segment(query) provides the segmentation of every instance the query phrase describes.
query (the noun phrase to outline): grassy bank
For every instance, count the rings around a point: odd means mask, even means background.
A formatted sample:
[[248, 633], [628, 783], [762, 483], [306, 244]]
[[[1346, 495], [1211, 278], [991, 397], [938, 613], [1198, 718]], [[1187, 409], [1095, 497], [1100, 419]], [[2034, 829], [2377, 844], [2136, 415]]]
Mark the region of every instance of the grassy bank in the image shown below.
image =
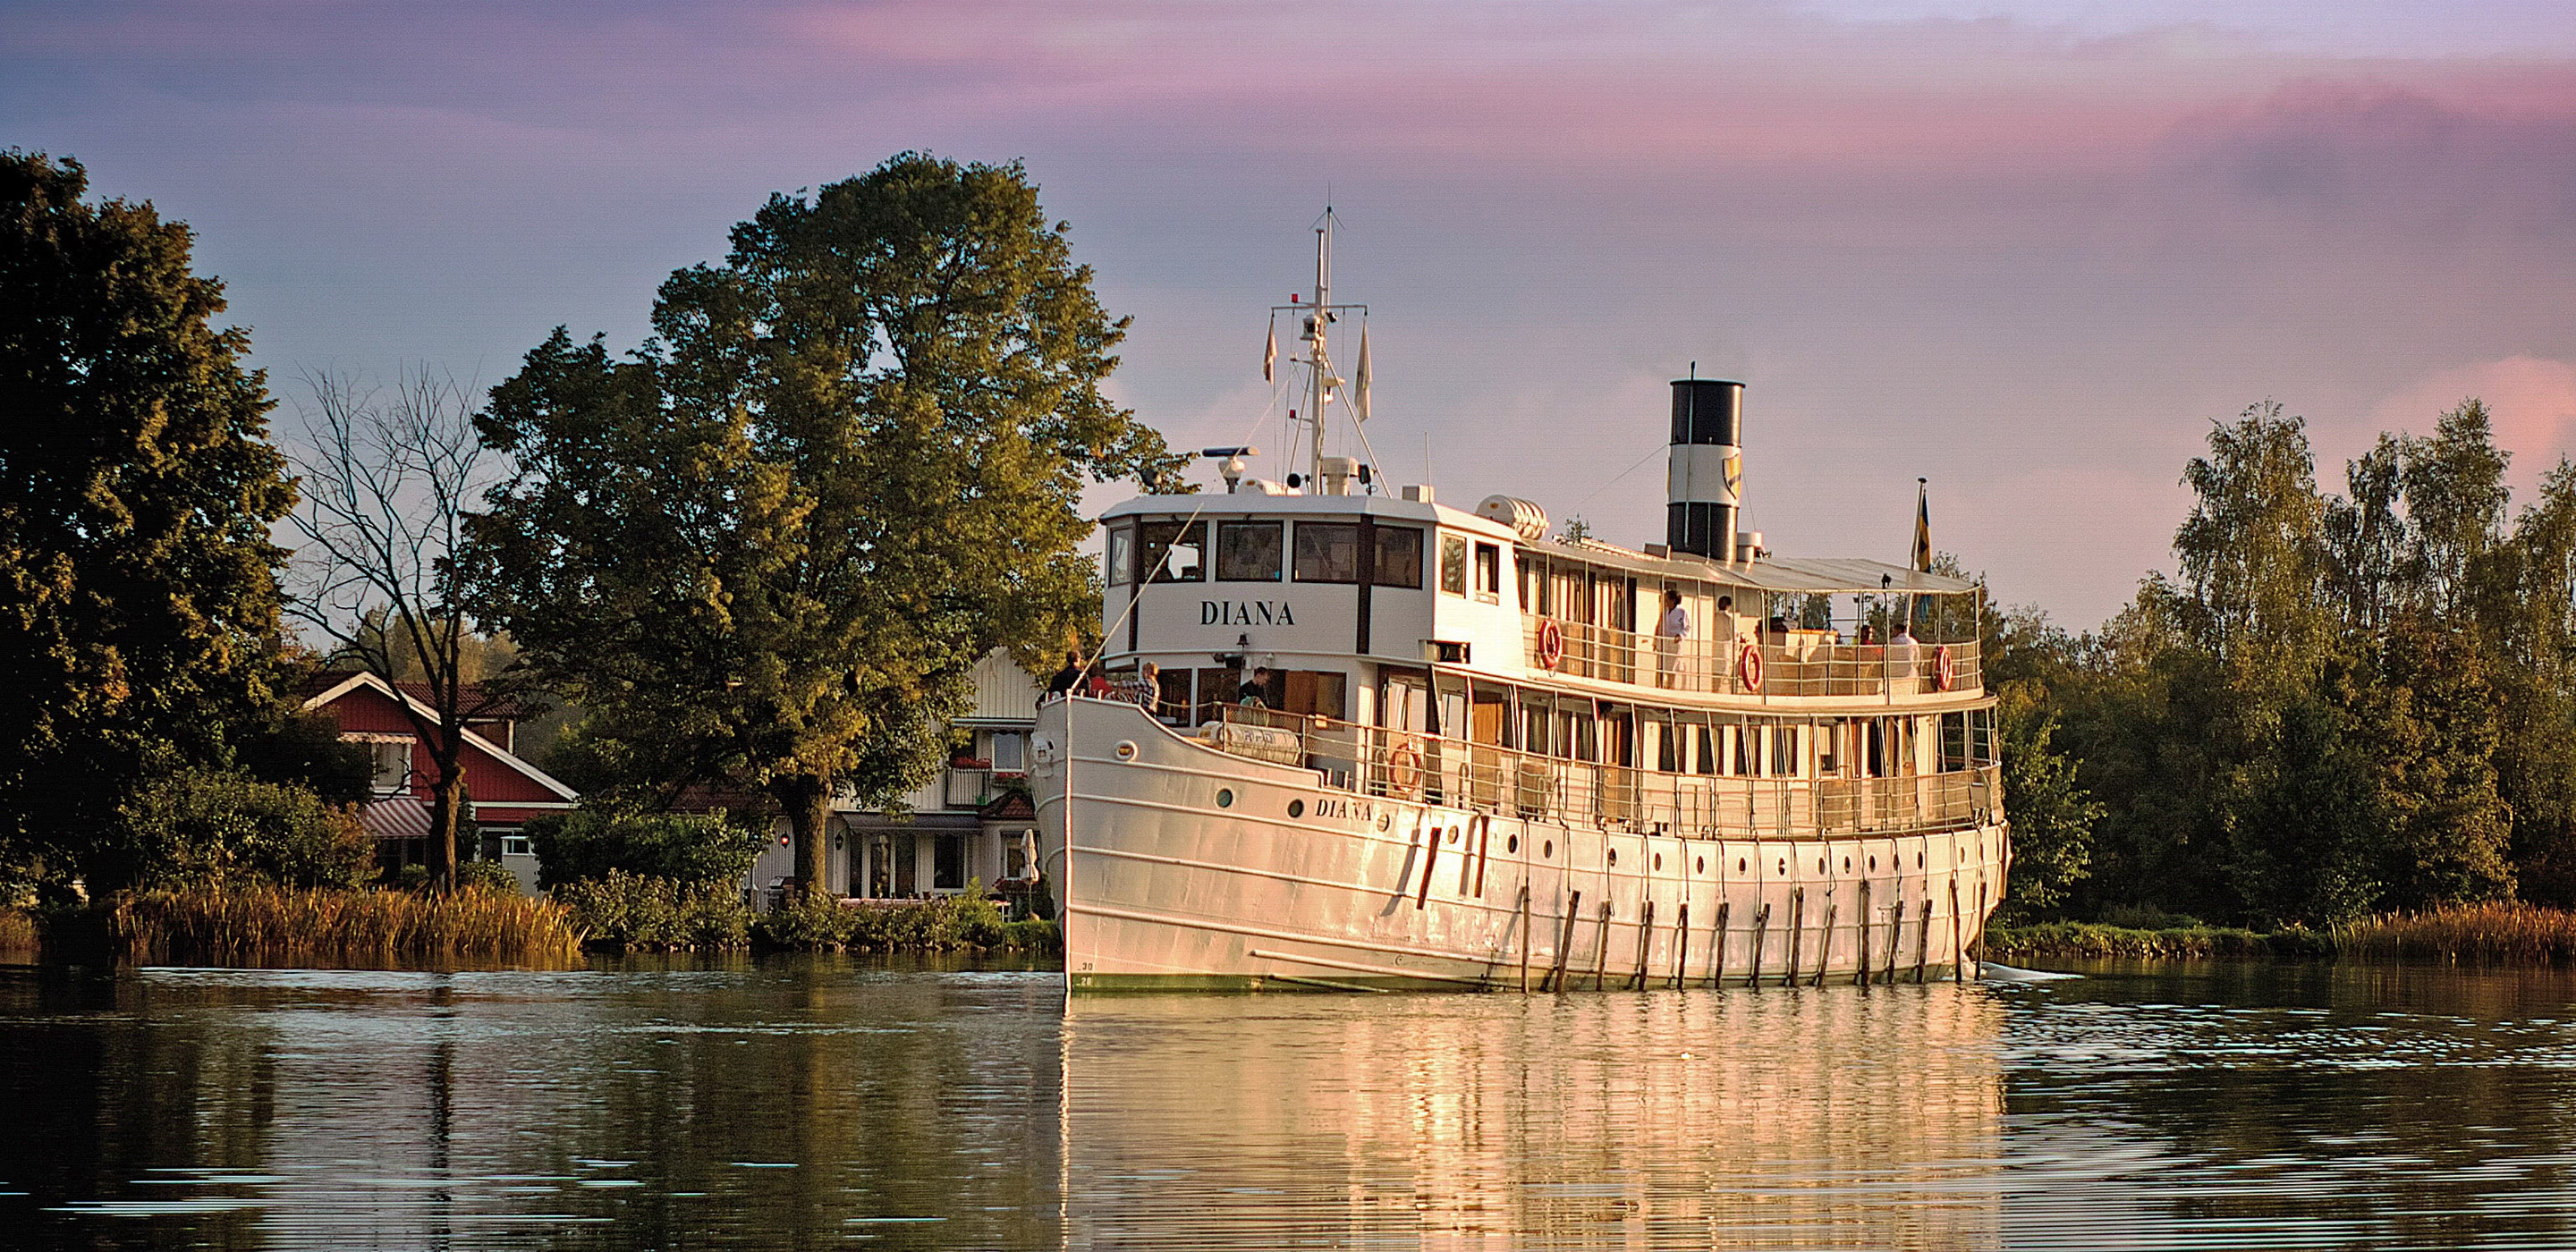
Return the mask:
[[2065, 921], [1989, 929], [1986, 956], [2005, 963], [2021, 958], [2105, 957], [2152, 958], [2253, 957], [2279, 959], [2435, 962], [2486, 965], [2552, 965], [2576, 963], [2576, 912], [2517, 904], [2482, 904], [2378, 916], [2325, 932], [2294, 927], [2268, 932], [2190, 924], [2149, 928]]
[[35, 959], [41, 946], [40, 933], [36, 917], [25, 910], [13, 907], [0, 906], [0, 962], [29, 962]]
[[353, 967], [471, 964], [562, 966], [579, 961], [581, 938], [567, 911], [555, 902], [472, 889], [448, 894], [247, 886], [122, 893], [59, 925], [88, 930], [114, 960], [140, 964]]

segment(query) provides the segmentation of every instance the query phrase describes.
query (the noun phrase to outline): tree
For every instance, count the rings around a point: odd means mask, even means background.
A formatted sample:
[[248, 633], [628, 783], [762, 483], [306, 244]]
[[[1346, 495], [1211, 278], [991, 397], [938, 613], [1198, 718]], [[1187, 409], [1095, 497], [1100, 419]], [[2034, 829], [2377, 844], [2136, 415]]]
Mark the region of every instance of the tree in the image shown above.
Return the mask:
[[971, 665], [996, 644], [1035, 664], [1077, 630], [1097, 605], [1078, 496], [1086, 481], [1159, 478], [1178, 464], [1156, 435], [1098, 393], [1126, 323], [1108, 319], [1019, 166], [962, 165], [910, 152], [812, 195], [776, 196], [734, 232], [727, 262], [675, 271], [654, 304], [655, 339], [616, 361], [598, 339], [576, 346], [560, 328], [493, 395], [480, 429], [516, 466], [475, 531], [493, 557], [494, 614], [535, 672], [587, 709], [592, 727], [671, 780], [718, 779], [766, 789], [791, 819], [799, 882], [820, 889], [823, 826], [835, 795], [887, 806], [938, 770], [948, 717], [966, 700]]
[[469, 663], [480, 659], [461, 566], [466, 513], [475, 492], [486, 483], [488, 461], [471, 423], [471, 403], [452, 379], [423, 367], [404, 373], [389, 396], [340, 375], [312, 374], [305, 379], [313, 404], [295, 460], [304, 499], [290, 520], [306, 544], [297, 561], [298, 592], [289, 611], [338, 645], [336, 654], [392, 683], [413, 676], [427, 709], [399, 701], [403, 715], [429, 750], [434, 881], [443, 888], [454, 886], [458, 836], [469, 800], [463, 763], [468, 723], [492, 713], [499, 696], [470, 680]]
[[1997, 723], [2002, 761], [2004, 807], [2011, 826], [2014, 853], [2010, 903], [2013, 917], [2034, 917], [2064, 905], [2076, 884], [2089, 875], [2094, 829], [2106, 811], [2076, 781], [2075, 763], [2053, 745], [2058, 719], [2047, 710], [2047, 691], [2036, 681], [2024, 679], [2006, 683], [1997, 690]]
[[243, 368], [248, 333], [211, 324], [225, 306], [220, 282], [191, 271], [192, 232], [141, 202], [86, 202], [87, 176], [79, 162], [12, 150], [0, 153], [0, 683], [11, 695], [0, 703], [0, 860], [60, 878], [87, 868], [94, 890], [123, 885], [111, 864], [84, 864], [128, 792], [144, 776], [221, 757], [227, 737], [271, 705], [270, 673], [278, 626], [277, 569], [285, 554], [267, 535], [294, 500], [281, 455], [263, 439], [270, 402], [261, 373]]

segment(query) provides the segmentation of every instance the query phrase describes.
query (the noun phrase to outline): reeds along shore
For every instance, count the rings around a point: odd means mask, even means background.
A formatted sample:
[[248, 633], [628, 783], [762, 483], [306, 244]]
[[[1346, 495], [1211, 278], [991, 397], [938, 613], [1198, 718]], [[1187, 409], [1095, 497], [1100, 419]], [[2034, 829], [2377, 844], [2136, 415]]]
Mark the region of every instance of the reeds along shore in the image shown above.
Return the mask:
[[2325, 931], [2293, 927], [2271, 932], [2199, 926], [2142, 929], [2076, 922], [2056, 922], [1990, 929], [1986, 940], [1989, 955], [1998, 959], [2037, 957], [2109, 957], [2154, 958], [2248, 957], [2539, 966], [2576, 963], [2576, 912], [2519, 904], [2490, 903], [2381, 915]]
[[470, 964], [561, 968], [581, 961], [581, 936], [565, 908], [551, 901], [474, 889], [444, 894], [248, 886], [221, 890], [149, 891], [119, 894], [97, 910], [105, 932], [102, 937], [115, 959], [138, 964], [358, 967]]

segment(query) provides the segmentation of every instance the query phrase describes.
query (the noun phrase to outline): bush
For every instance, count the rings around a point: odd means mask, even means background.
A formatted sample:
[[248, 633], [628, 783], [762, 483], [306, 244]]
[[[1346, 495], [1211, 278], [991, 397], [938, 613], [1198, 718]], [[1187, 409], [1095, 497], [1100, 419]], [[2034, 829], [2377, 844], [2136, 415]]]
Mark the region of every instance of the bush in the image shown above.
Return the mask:
[[196, 887], [267, 882], [302, 888], [349, 888], [373, 878], [373, 842], [350, 811], [330, 806], [311, 790], [260, 781], [222, 771], [188, 768], [142, 784], [118, 810], [115, 830], [101, 849], [94, 882], [113, 885]]
[[931, 952], [977, 949], [1053, 950], [1060, 942], [1052, 922], [1007, 922], [998, 906], [983, 896], [978, 883], [971, 882], [963, 895], [904, 901], [837, 900], [825, 895], [804, 895], [754, 921], [753, 938], [763, 947], [806, 951]]
[[478, 890], [514, 895], [521, 894], [522, 885], [517, 875], [499, 862], [480, 860], [460, 863], [457, 867], [457, 889], [462, 890]]
[[748, 873], [765, 842], [761, 833], [717, 810], [706, 814], [654, 813], [626, 807], [585, 805], [568, 813], [544, 815], [530, 821], [525, 828], [540, 863], [539, 884], [544, 888], [607, 877], [613, 872], [685, 883], [735, 883]]
[[688, 883], [613, 869], [600, 878], [563, 884], [550, 889], [551, 896], [564, 905], [589, 944], [625, 949], [657, 950], [741, 948], [748, 943], [753, 919], [731, 882]]

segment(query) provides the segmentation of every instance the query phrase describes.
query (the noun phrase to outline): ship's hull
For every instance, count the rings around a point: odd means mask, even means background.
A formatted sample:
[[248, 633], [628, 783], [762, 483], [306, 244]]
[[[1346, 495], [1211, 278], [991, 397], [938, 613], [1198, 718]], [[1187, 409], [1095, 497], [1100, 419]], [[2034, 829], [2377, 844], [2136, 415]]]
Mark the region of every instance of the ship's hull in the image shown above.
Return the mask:
[[1059, 902], [1069, 986], [1077, 992], [1158, 989], [1560, 989], [1922, 981], [1954, 977], [2000, 898], [2009, 854], [2001, 822], [1941, 832], [1796, 838], [1701, 837], [1534, 820], [1395, 798], [1369, 798], [1323, 786], [1316, 771], [1246, 759], [1174, 735], [1133, 706], [1070, 699], [1041, 709], [1032, 786], [1058, 862], [1048, 868]]

